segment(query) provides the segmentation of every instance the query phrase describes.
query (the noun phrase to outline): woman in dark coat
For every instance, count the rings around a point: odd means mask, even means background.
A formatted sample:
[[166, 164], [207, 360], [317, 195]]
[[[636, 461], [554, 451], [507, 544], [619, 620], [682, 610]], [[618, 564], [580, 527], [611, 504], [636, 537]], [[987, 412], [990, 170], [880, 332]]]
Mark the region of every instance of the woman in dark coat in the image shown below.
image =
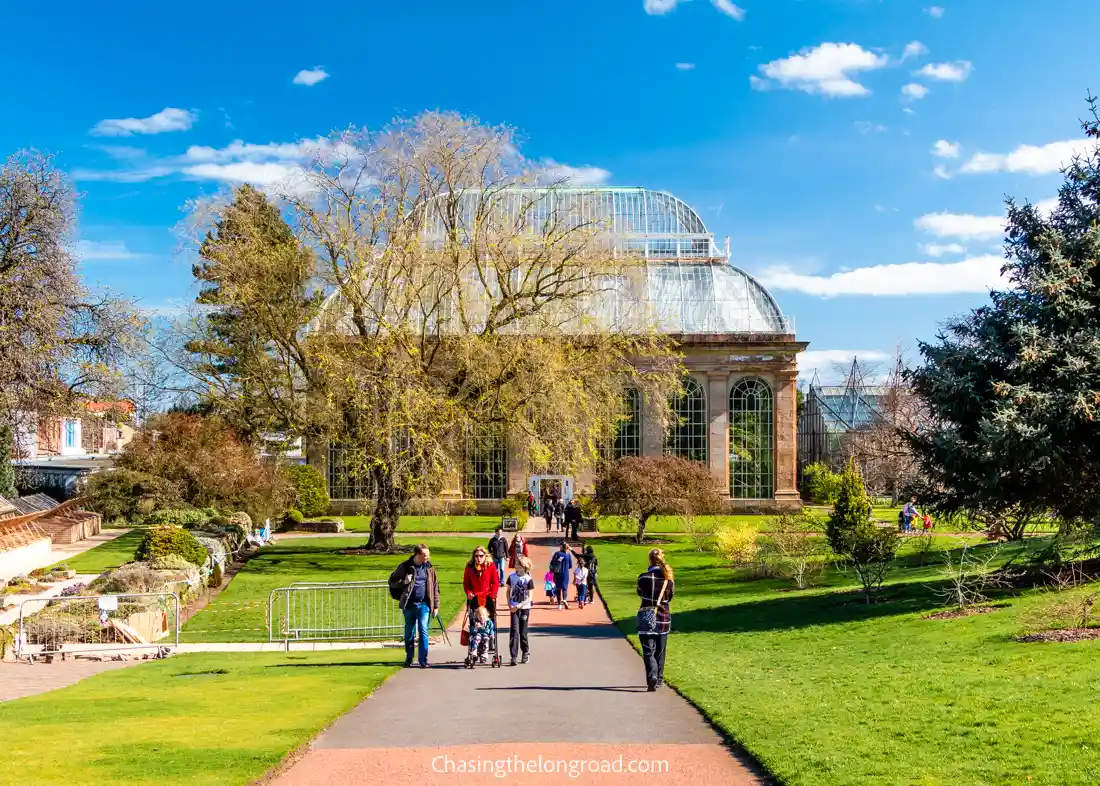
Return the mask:
[[[673, 570], [666, 560], [662, 549], [652, 549], [649, 555], [650, 568], [637, 579], [637, 593], [641, 599], [638, 618], [639, 636], [645, 665], [647, 689], [654, 692], [663, 681], [667, 640], [671, 625], [670, 603], [674, 593]], [[643, 622], [650, 628], [643, 631]]]

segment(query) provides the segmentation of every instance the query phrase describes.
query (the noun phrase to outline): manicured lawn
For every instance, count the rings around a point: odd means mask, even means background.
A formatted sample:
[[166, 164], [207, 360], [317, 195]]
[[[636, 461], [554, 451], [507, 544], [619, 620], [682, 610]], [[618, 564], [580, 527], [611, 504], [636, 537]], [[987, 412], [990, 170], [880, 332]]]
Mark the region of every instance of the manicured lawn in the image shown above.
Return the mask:
[[394, 649], [282, 655], [249, 653], [183, 655], [101, 674], [67, 688], [3, 704], [0, 713], [0, 739], [4, 740], [5, 757], [0, 782], [14, 786], [26, 784], [175, 784], [249, 784], [280, 763], [284, 756], [359, 702], [399, 667], [400, 653]]
[[[1011, 639], [1021, 631], [1017, 611], [1040, 600], [1034, 592], [1007, 599], [1009, 606], [990, 613], [948, 620], [920, 619], [942, 603], [929, 588], [938, 582], [936, 563], [920, 568], [911, 554], [885, 589], [886, 601], [868, 606], [849, 593], [855, 577], [832, 571], [821, 588], [798, 592], [782, 581], [737, 581], [709, 555], [697, 553], [685, 538], [664, 548], [676, 570], [673, 633], [669, 642], [667, 678], [786, 784], [916, 784], [952, 786], [999, 784], [1091, 784], [1100, 770], [1100, 715], [1095, 710], [1095, 696], [1100, 684], [1100, 642], [1065, 644], [1020, 644]], [[601, 590], [623, 631], [633, 634], [636, 609], [635, 576], [645, 568], [647, 547], [613, 543], [598, 546]]]
[[[184, 625], [180, 640], [192, 642], [239, 642], [267, 640], [267, 609], [271, 590], [298, 582], [335, 582], [385, 579], [408, 554], [359, 556], [347, 555], [341, 552], [357, 544], [346, 538], [312, 538], [308, 539], [288, 539], [264, 549], [246, 564], [214, 602], [197, 614]], [[475, 546], [485, 544], [483, 539], [444, 537], [428, 540], [440, 584], [442, 606], [440, 616], [447, 624], [461, 608], [464, 595], [461, 587], [463, 568]]]
[[[399, 532], [493, 532], [502, 519], [498, 516], [425, 516], [403, 515], [399, 523]], [[334, 516], [344, 521], [346, 531], [357, 532], [370, 532], [370, 516]]]
[[102, 544], [74, 557], [64, 560], [63, 564], [81, 574], [99, 574], [105, 571], [119, 566], [133, 560], [135, 551], [145, 533], [145, 529], [133, 529], [111, 541]]

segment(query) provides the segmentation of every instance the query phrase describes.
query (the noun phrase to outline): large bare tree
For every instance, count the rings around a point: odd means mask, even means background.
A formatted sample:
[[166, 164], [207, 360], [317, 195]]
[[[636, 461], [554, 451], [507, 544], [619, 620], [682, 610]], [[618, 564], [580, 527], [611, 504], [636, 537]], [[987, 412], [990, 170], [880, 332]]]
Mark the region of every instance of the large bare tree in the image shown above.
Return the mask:
[[905, 437], [923, 427], [928, 422], [927, 408], [913, 390], [906, 376], [903, 346], [898, 346], [891, 364], [876, 392], [875, 417], [867, 424], [848, 432], [843, 443], [846, 457], [852, 457], [859, 463], [867, 486], [881, 493], [889, 494], [895, 503], [915, 478], [918, 470], [916, 461]]
[[400, 515], [411, 497], [430, 494], [461, 464], [468, 434], [489, 431], [500, 435], [536, 465], [590, 466], [617, 412], [624, 387], [634, 387], [648, 400], [657, 419], [668, 419], [667, 397], [679, 386], [681, 366], [671, 341], [653, 331], [641, 306], [646, 277], [643, 262], [614, 247], [599, 192], [563, 188], [520, 154], [512, 131], [452, 114], [427, 113], [380, 130], [344, 132], [318, 148], [317, 162], [280, 195], [285, 226], [275, 220], [271, 201], [253, 190], [239, 189], [231, 203], [215, 209], [214, 228], [204, 239], [196, 274], [206, 284], [201, 298], [210, 309], [195, 323], [190, 366], [220, 410], [257, 428], [275, 428], [344, 446], [345, 469], [371, 478], [375, 500], [370, 547], [391, 550]]
[[109, 398], [119, 391], [118, 367], [140, 321], [131, 305], [106, 293], [91, 291], [81, 280], [73, 247], [75, 200], [71, 186], [47, 156], [32, 151], [12, 155], [0, 168], [0, 417], [10, 422], [22, 412], [45, 414], [71, 410], [81, 398]]

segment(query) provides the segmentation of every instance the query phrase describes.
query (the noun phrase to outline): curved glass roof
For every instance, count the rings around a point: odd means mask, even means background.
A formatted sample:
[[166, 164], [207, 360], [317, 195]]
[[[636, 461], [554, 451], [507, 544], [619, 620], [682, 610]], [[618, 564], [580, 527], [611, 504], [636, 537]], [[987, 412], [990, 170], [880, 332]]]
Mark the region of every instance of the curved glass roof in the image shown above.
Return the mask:
[[[588, 298], [583, 308], [589, 317], [609, 328], [627, 330], [645, 327], [674, 335], [749, 334], [793, 334], [793, 327], [769, 292], [748, 273], [730, 264], [728, 254], [718, 248], [697, 212], [669, 193], [638, 188], [609, 187], [603, 188], [507, 188], [490, 197], [516, 220], [522, 217], [527, 226], [537, 227], [549, 216], [576, 216], [573, 220], [605, 222], [614, 250], [644, 260], [644, 275], [624, 275], [609, 279], [598, 294]], [[461, 194], [457, 218], [460, 225], [473, 226], [476, 211], [485, 209], [485, 194], [477, 190]], [[429, 238], [445, 236], [443, 218], [430, 212], [424, 230]]]

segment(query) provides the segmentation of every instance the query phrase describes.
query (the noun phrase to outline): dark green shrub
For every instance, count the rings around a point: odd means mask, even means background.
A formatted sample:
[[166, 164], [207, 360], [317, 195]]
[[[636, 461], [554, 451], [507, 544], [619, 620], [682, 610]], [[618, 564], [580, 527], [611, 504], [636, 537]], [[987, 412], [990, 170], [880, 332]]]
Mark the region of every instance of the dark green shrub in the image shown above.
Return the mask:
[[180, 508], [184, 504], [177, 486], [168, 480], [142, 472], [126, 469], [93, 473], [88, 479], [87, 494], [90, 508], [107, 520], [123, 519], [135, 523], [139, 522], [144, 516], [156, 510], [167, 508]]
[[330, 504], [330, 500], [325, 480], [319, 471], [311, 465], [292, 465], [284, 468], [284, 472], [294, 486], [295, 492], [295, 505], [306, 518], [312, 518], [326, 514]]
[[208, 556], [207, 551], [199, 541], [188, 531], [178, 527], [164, 526], [151, 528], [146, 532], [135, 553], [135, 560], [144, 562], [171, 555], [178, 555], [194, 565], [200, 566], [206, 563]]

